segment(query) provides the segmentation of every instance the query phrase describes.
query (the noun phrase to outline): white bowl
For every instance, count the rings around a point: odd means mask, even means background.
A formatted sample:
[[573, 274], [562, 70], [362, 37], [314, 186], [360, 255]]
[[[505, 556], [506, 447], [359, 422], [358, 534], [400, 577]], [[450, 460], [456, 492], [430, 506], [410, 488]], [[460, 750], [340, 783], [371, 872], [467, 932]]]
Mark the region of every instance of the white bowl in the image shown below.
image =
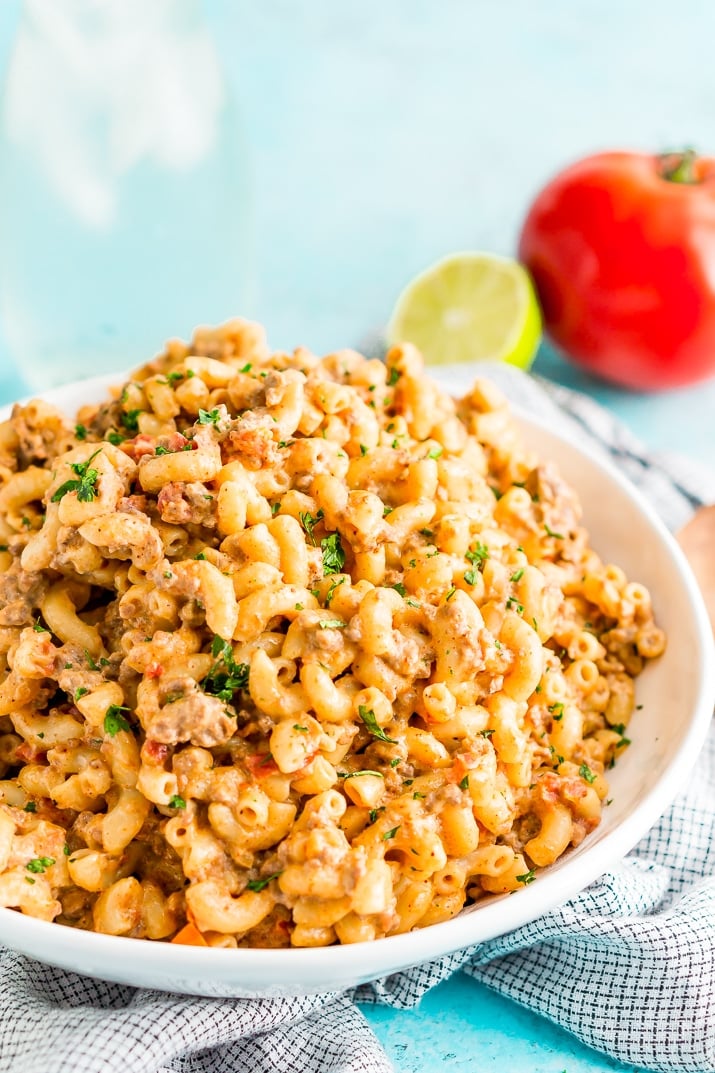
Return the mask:
[[[715, 699], [715, 656], [709, 622], [696, 584], [681, 550], [639, 493], [613, 468], [539, 422], [517, 411], [526, 441], [545, 459], [552, 458], [580, 495], [593, 545], [605, 561], [615, 562], [651, 590], [657, 619], [668, 635], [667, 653], [648, 667], [636, 684], [639, 709], [628, 726], [632, 744], [609, 776], [613, 801], [596, 831], [523, 890], [464, 910], [457, 918], [416, 931], [363, 944], [315, 949], [206, 949], [101, 935], [41, 921], [0, 908], [0, 942], [41, 961], [120, 983], [207, 996], [274, 997], [340, 990], [503, 934], [540, 916], [579, 892], [620, 860], [667, 809], [692, 767], [706, 735]], [[43, 397], [72, 414], [81, 403], [102, 398], [107, 386], [123, 379], [112, 375], [46, 392]]]

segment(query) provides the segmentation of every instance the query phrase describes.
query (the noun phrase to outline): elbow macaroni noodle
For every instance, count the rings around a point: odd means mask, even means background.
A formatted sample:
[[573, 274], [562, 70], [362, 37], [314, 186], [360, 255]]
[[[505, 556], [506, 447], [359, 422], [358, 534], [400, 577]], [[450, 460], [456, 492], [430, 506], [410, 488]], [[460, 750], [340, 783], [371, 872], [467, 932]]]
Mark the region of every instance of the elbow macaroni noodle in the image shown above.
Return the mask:
[[383, 364], [346, 349], [321, 359], [306, 350], [270, 354], [259, 326], [236, 321], [197, 332], [190, 346], [174, 341], [106, 402], [82, 407], [74, 427], [48, 403], [18, 404], [0, 428], [0, 906], [85, 929], [162, 941], [187, 930], [211, 946], [315, 946], [363, 941], [446, 920], [473, 901], [519, 889], [595, 829], [608, 791], [605, 772], [629, 742], [624, 733], [635, 704], [634, 677], [665, 648], [647, 590], [591, 550], [575, 497], [553, 468], [523, 450], [501, 393], [483, 380], [456, 402], [424, 376], [420, 354], [409, 344], [392, 348]]

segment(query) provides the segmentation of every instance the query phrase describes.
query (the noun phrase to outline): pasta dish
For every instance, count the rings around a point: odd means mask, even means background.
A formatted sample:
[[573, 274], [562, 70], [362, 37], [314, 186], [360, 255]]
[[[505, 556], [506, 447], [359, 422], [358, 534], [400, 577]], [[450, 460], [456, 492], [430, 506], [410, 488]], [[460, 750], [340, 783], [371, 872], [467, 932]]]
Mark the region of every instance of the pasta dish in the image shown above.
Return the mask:
[[484, 379], [455, 401], [424, 375], [421, 356], [410, 344], [391, 348], [384, 363], [345, 349], [320, 359], [306, 349], [272, 353], [259, 326], [238, 319], [216, 329], [199, 329], [190, 344], [173, 341], [104, 402], [85, 405], [72, 421], [41, 399], [17, 405], [0, 428], [0, 906], [75, 927], [116, 935], [220, 947], [310, 947], [375, 939], [446, 920], [483, 897], [519, 890], [595, 828], [608, 801], [607, 771], [628, 744], [627, 726], [635, 705], [634, 678], [666, 645], [646, 588], [591, 549], [575, 495], [552, 465], [524, 449], [502, 393]]

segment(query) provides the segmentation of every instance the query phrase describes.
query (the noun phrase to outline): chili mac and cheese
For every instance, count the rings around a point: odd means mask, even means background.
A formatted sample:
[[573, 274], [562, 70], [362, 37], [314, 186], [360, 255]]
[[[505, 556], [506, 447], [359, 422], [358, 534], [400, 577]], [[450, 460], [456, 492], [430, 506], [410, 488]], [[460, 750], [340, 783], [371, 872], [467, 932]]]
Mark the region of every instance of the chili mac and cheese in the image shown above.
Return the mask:
[[503, 395], [483, 379], [456, 402], [424, 375], [420, 354], [408, 344], [391, 349], [384, 363], [346, 349], [320, 359], [307, 350], [271, 354], [260, 327], [241, 320], [198, 331], [190, 345], [174, 342], [105, 402], [83, 406], [73, 423], [46, 401], [18, 404], [0, 428], [0, 906], [103, 933], [220, 946], [308, 947], [368, 940], [445, 920], [487, 895], [516, 891], [596, 828], [608, 791], [605, 772], [626, 746], [636, 675], [665, 648], [647, 589], [591, 550], [575, 496], [554, 467], [523, 449]]

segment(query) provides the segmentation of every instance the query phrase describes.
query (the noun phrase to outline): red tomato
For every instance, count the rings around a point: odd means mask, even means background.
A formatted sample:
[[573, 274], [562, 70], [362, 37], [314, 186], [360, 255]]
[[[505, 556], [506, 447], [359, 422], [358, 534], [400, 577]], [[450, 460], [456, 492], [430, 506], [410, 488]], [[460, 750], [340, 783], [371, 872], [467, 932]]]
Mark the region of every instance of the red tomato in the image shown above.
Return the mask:
[[585, 159], [562, 171], [538, 195], [527, 216], [520, 239], [519, 256], [533, 276], [541, 303], [547, 334], [565, 356], [603, 378], [635, 389], [661, 389], [691, 383], [715, 373], [715, 160], [695, 157], [692, 151], [658, 156], [629, 152], [602, 153]]

